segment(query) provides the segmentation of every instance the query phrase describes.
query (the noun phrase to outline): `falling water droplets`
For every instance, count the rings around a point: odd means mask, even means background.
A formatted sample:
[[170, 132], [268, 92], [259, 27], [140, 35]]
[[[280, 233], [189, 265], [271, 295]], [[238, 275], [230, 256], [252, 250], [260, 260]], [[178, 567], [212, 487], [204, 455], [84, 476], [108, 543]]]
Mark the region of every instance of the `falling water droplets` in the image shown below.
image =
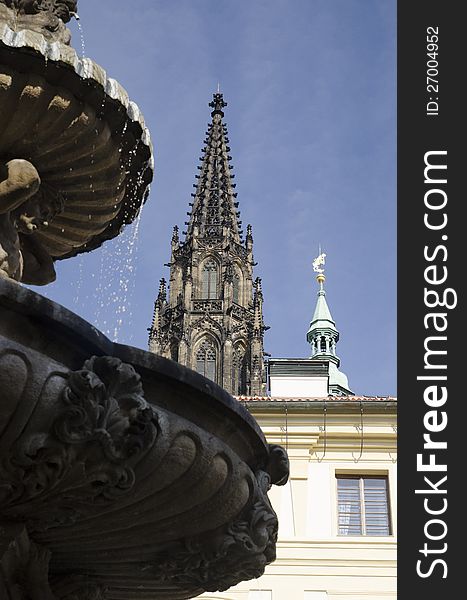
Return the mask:
[[[139, 139], [130, 150], [124, 149], [121, 165], [122, 170], [131, 176], [127, 183], [125, 207], [128, 220], [132, 220], [115, 238], [106, 242], [94, 253], [93, 267], [88, 268], [89, 263], [86, 254], [81, 254], [74, 297], [74, 304], [80, 307], [83, 317], [89, 320], [108, 337], [117, 342], [124, 335], [128, 344], [133, 338], [131, 323], [133, 316], [131, 306], [135, 287], [136, 259], [139, 230], [142, 212], [142, 201], [146, 167], [136, 173], [133, 164], [138, 152]], [[91, 195], [95, 193], [92, 174], [87, 181]], [[121, 132], [123, 146], [123, 137], [127, 131], [128, 123], [124, 122]], [[96, 161], [93, 152], [89, 158], [91, 165]], [[119, 199], [115, 198], [114, 210], [119, 208]], [[92, 213], [88, 213], [87, 220], [92, 222]], [[100, 128], [96, 126], [95, 135], [99, 136]], [[105, 97], [100, 108], [103, 114]], [[101, 258], [96, 265], [95, 258]]]
[[124, 324], [129, 330], [129, 304], [131, 300], [130, 296], [133, 290], [135, 269], [134, 264], [136, 244], [138, 233], [140, 214], [132, 225], [127, 226], [121, 234], [111, 242], [105, 244], [101, 249], [101, 258], [94, 297], [94, 323], [106, 335], [114, 341], [118, 341]]
[[85, 45], [85, 41], [84, 34], [81, 22], [79, 15], [75, 13], [74, 17], [75, 16], [77, 23], [80, 35], [81, 44], [82, 58], [85, 58], [86, 54]]
[[[127, 244], [126, 252], [120, 273], [119, 297], [116, 309], [116, 322], [113, 333], [113, 340], [118, 341], [124, 317], [126, 322], [131, 323], [132, 316], [131, 305], [131, 298], [134, 292], [136, 263], [136, 254], [139, 230], [142, 211], [141, 207], [135, 220], [132, 225]], [[129, 342], [133, 337], [131, 333], [129, 339]], [[129, 328], [129, 332], [133, 329]]]
[[[101, 253], [101, 257], [99, 269], [98, 281], [94, 296], [95, 302], [94, 323], [104, 331], [108, 335], [108, 330], [106, 330], [107, 323], [107, 319], [101, 320], [101, 316], [105, 308], [109, 304], [108, 299], [111, 295], [112, 277], [111, 279], [110, 274], [113, 270], [112, 258], [109, 252], [108, 245], [104, 244], [100, 251]], [[104, 317], [106, 316], [107, 312], [104, 312]]]
[[83, 255], [80, 255], [78, 265], [78, 274], [75, 294], [73, 300], [74, 305], [78, 305], [80, 301], [81, 297], [81, 293], [83, 285], [83, 270], [84, 272], [83, 265]]

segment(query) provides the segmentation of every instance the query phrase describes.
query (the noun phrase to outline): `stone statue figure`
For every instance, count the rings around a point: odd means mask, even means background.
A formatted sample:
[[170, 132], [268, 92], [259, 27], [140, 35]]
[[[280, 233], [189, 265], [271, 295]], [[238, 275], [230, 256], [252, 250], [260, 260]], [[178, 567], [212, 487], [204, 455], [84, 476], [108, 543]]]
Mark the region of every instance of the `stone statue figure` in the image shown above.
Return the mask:
[[47, 227], [49, 220], [63, 209], [63, 202], [58, 194], [45, 193], [41, 186], [40, 177], [36, 169], [29, 161], [22, 159], [14, 159], [4, 163], [0, 162], [0, 276], [7, 277], [19, 281], [23, 280], [36, 285], [42, 285], [55, 279], [55, 272], [52, 259], [34, 236], [35, 231], [41, 228]]
[[69, 45], [71, 38], [70, 30], [64, 25], [74, 16], [76, 16], [77, 6], [77, 0], [0, 0], [0, 21], [5, 21], [12, 30], [17, 31], [26, 29], [40, 33], [49, 41], [57, 41]]

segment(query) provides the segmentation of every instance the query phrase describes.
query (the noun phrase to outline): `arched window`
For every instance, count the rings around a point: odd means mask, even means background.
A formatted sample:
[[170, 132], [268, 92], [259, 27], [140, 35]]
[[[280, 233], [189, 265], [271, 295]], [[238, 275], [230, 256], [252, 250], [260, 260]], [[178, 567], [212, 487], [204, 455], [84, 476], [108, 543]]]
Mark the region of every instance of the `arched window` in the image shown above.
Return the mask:
[[217, 369], [216, 350], [213, 344], [208, 340], [204, 340], [199, 347], [196, 353], [196, 368], [197, 372], [214, 381], [217, 379], [216, 375]]
[[215, 261], [210, 258], [204, 265], [202, 273], [202, 292], [201, 297], [204, 299], [214, 299], [218, 297], [218, 269], [217, 265]]
[[246, 362], [245, 349], [240, 344], [233, 348], [232, 363], [232, 393], [236, 395], [246, 394]]
[[233, 302], [237, 304], [241, 304], [240, 297], [240, 275], [237, 270], [234, 272], [233, 281]]
[[320, 339], [320, 351], [325, 353], [326, 351], [326, 339], [323, 335]]

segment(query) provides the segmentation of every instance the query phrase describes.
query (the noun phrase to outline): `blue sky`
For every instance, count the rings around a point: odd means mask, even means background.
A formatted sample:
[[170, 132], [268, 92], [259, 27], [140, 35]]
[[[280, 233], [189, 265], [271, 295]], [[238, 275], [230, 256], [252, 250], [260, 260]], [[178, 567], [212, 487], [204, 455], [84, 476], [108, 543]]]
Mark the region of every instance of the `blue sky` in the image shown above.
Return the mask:
[[[183, 227], [211, 109], [207, 105], [219, 82], [228, 106], [225, 110], [242, 222], [252, 224], [257, 275], [263, 279], [265, 321], [272, 328], [265, 334], [265, 350], [276, 357], [309, 357], [306, 333], [315, 306], [317, 286], [311, 266], [320, 246], [327, 255], [326, 276], [327, 300], [341, 337], [337, 351], [353, 392], [368, 395], [396, 395], [396, 0], [210, 0], [78, 0], [85, 53], [122, 84], [142, 110], [154, 144], [155, 177], [139, 223], [126, 228], [122, 235], [94, 253], [57, 263], [58, 282], [37, 290], [83, 316], [117, 341], [145, 348], [159, 278], [167, 276], [172, 226]], [[73, 21], [73, 46], [82, 54], [81, 34]]]

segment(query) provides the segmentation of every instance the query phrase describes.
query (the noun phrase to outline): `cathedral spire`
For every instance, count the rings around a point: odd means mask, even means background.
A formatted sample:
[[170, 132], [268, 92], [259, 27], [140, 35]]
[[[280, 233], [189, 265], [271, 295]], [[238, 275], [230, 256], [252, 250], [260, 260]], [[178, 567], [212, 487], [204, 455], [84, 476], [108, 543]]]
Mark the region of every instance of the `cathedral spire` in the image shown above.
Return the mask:
[[196, 191], [193, 195], [194, 200], [187, 224], [186, 241], [196, 238], [209, 238], [230, 236], [234, 242], [241, 243], [243, 232], [241, 228], [240, 214], [237, 209], [234, 175], [232, 171], [230, 151], [227, 127], [222, 121], [224, 114], [223, 110], [227, 105], [221, 92], [213, 93], [213, 99], [210, 103], [212, 120], [208, 127], [198, 168], [199, 172], [196, 176], [198, 182], [194, 184]]
[[322, 253], [313, 261], [313, 270], [319, 274], [316, 277], [319, 287], [315, 309], [307, 334], [307, 340], [310, 344], [311, 348], [311, 359], [314, 359], [328, 362], [329, 366], [329, 390], [331, 394], [340, 395], [351, 394], [348, 384], [347, 376], [339, 370], [340, 360], [336, 353], [336, 346], [339, 339], [339, 334], [327, 303], [324, 285], [326, 278], [324, 274], [324, 267], [326, 254]]
[[229, 142], [226, 125], [222, 121], [227, 104], [218, 88], [209, 105], [212, 110], [198, 169], [197, 179], [183, 238], [179, 237], [178, 227], [174, 228], [171, 245], [169, 297], [167, 302], [164, 282], [155, 303], [154, 319], [149, 338], [150, 350], [188, 366], [215, 381], [233, 395], [261, 395], [265, 393], [265, 376], [263, 338], [266, 327], [263, 320], [263, 297], [260, 278], [253, 278], [254, 259], [252, 227], [248, 224], [244, 241], [232, 172]]

